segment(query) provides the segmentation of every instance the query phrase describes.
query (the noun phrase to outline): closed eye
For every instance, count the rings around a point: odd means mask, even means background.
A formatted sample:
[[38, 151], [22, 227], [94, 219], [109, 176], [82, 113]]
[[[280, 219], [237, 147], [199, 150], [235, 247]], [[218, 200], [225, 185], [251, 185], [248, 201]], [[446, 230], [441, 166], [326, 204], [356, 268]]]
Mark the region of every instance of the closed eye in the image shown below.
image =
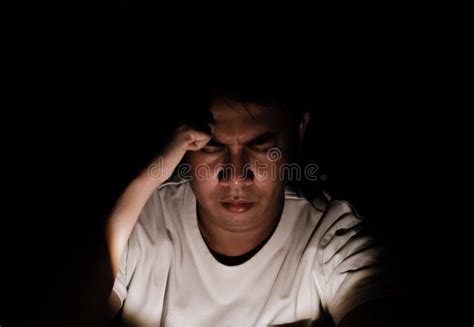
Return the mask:
[[247, 147], [258, 152], [265, 152], [275, 145], [276, 139], [277, 134], [273, 132], [267, 132], [258, 136], [249, 142], [247, 143]]
[[[275, 145], [277, 133], [275, 132], [266, 132], [257, 136], [251, 140], [246, 144], [246, 148], [257, 152], [262, 153], [267, 151]], [[221, 143], [214, 139], [211, 139], [206, 146], [201, 149], [201, 152], [208, 154], [213, 154], [222, 152], [226, 151], [227, 148], [225, 144]]]
[[256, 144], [249, 146], [250, 149], [259, 152], [265, 152], [267, 151], [274, 146], [274, 143], [272, 142], [266, 142], [268, 143], [260, 144]]
[[201, 152], [209, 154], [218, 153], [219, 153], [225, 150], [225, 147], [215, 146], [211, 146], [207, 145], [201, 149]]

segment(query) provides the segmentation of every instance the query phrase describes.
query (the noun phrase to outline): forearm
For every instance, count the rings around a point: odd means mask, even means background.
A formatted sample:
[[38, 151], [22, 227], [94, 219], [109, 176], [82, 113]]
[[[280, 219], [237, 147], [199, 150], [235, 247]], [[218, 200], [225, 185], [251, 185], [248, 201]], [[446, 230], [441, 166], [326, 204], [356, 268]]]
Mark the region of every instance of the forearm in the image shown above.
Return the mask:
[[119, 267], [119, 262], [133, 228], [146, 202], [157, 187], [163, 183], [162, 179], [156, 179], [152, 178], [145, 172], [141, 174], [130, 183], [118, 200], [112, 212], [107, 220], [105, 231], [105, 236], [109, 253], [113, 276], [115, 277]]

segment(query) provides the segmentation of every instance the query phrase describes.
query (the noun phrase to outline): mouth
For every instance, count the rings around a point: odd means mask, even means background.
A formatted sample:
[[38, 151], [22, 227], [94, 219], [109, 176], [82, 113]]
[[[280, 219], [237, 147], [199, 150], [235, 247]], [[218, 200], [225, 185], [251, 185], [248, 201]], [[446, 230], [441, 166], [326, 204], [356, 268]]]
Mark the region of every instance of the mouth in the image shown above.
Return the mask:
[[223, 207], [227, 210], [234, 213], [242, 213], [247, 211], [253, 206], [253, 202], [243, 201], [224, 201], [226, 202], [222, 202]]

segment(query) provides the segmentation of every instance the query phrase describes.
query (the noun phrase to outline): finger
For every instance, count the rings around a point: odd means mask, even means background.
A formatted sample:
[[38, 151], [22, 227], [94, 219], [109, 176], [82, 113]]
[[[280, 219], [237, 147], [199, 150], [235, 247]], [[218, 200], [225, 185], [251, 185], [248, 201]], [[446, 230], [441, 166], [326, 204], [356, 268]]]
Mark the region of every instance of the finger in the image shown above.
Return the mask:
[[[193, 132], [193, 139], [196, 140], [200, 141], [201, 140], [210, 140], [212, 138], [212, 134], [211, 133], [203, 132], [195, 130]], [[209, 128], [211, 128], [210, 126]]]
[[210, 141], [208, 140], [199, 140], [201, 141], [196, 141], [190, 145], [188, 149], [192, 151], [197, 151], [201, 149], [206, 146], [206, 144]]
[[188, 145], [188, 150], [195, 151], [199, 150], [206, 146], [206, 145], [209, 141], [211, 138], [209, 137], [207, 137], [203, 139], [197, 139], [193, 142]]
[[212, 137], [212, 135], [207, 133], [198, 131], [199, 130], [192, 129], [188, 131], [188, 135], [187, 140], [188, 140], [188, 144], [192, 144], [196, 142], [200, 142], [205, 141], [207, 144]]

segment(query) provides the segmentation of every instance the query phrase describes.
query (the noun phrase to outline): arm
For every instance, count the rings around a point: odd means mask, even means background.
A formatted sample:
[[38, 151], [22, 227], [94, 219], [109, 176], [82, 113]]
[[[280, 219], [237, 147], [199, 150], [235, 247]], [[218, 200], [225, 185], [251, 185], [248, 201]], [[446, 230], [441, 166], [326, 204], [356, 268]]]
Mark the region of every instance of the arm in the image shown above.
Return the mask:
[[348, 204], [342, 201], [333, 201], [328, 206], [321, 227], [324, 231], [318, 242], [318, 250], [314, 273], [318, 286], [322, 295], [322, 303], [327, 307], [327, 311], [337, 326], [359, 326], [385, 325], [378, 323], [384, 319], [388, 325], [394, 312], [391, 301], [395, 298], [394, 294], [398, 294], [397, 282], [389, 249], [377, 243], [369, 231], [363, 219], [358, 216]]
[[[187, 126], [182, 126], [177, 129], [172, 138], [171, 141], [149, 166], [130, 183], [118, 200], [106, 222], [105, 233], [105, 238], [109, 256], [112, 275], [112, 279], [108, 284], [113, 284], [119, 269], [120, 260], [134, 226], [146, 202], [156, 188], [169, 178], [187, 151], [198, 151], [208, 143], [213, 135]], [[102, 320], [109, 321], [117, 313], [121, 306], [120, 300], [113, 290], [109, 297], [108, 303], [109, 311], [106, 318]], [[210, 125], [212, 134], [213, 125]]]

